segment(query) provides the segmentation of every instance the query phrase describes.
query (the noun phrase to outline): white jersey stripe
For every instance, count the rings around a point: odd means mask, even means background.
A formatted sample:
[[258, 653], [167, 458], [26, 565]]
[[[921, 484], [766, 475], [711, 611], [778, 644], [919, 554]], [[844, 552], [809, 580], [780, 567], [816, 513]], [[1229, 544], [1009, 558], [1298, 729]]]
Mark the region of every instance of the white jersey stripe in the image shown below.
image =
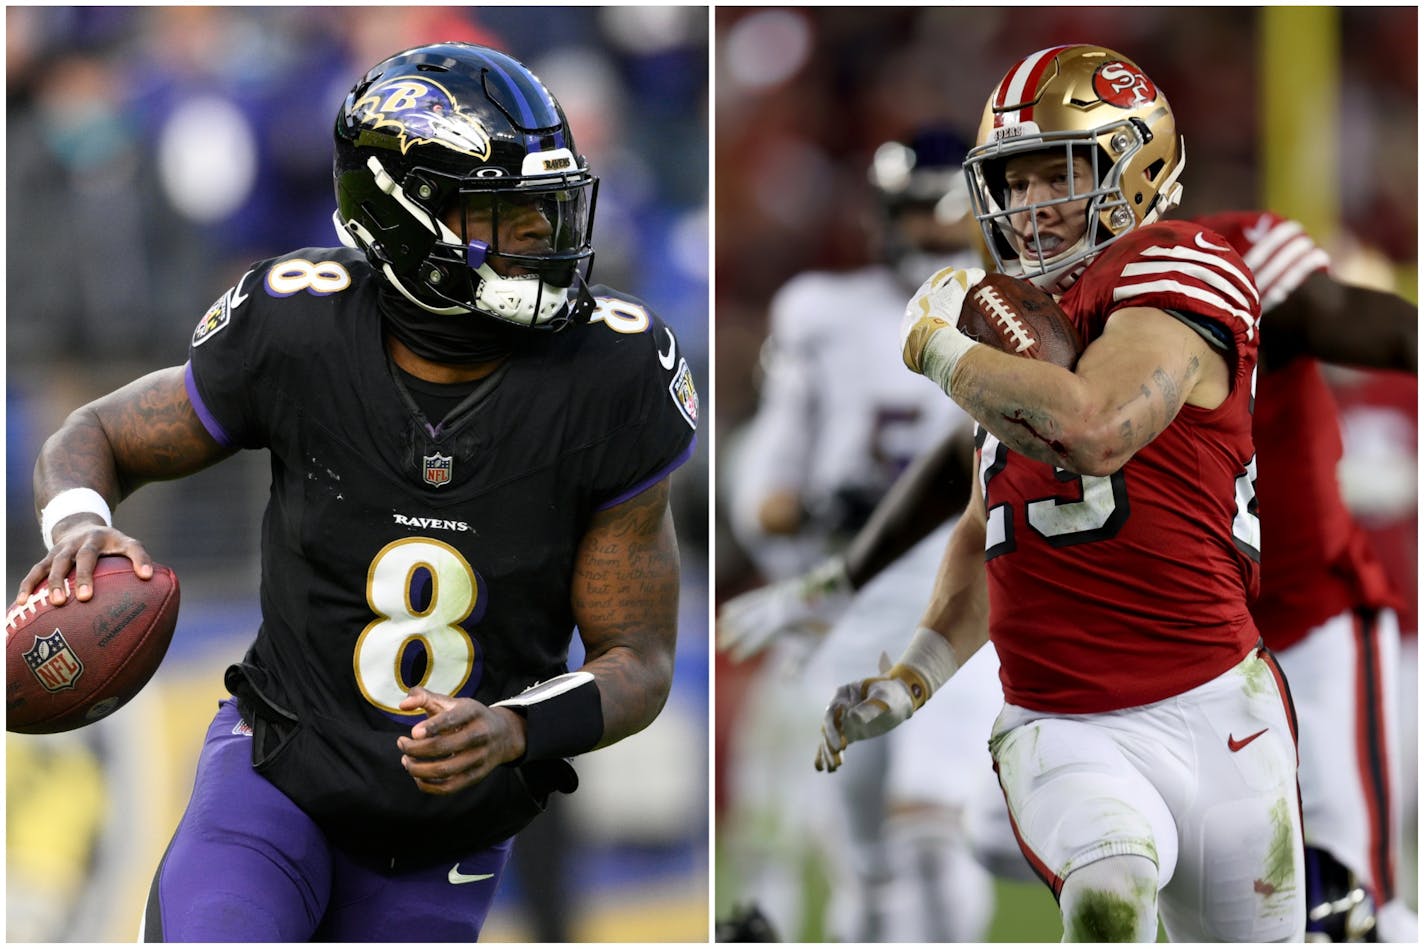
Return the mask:
[[1174, 293], [1189, 297], [1237, 317], [1246, 325], [1248, 340], [1254, 336], [1255, 320], [1249, 312], [1232, 305], [1220, 295], [1203, 288], [1170, 280], [1161, 280], [1142, 283], [1136, 283], [1115, 288], [1113, 294], [1113, 300], [1129, 300], [1135, 297], [1157, 292]]
[[[1274, 226], [1260, 239], [1255, 241], [1243, 258], [1253, 272], [1257, 272], [1262, 264], [1273, 256], [1279, 248], [1298, 236], [1304, 234], [1303, 226], [1294, 221], [1284, 221]], [[1247, 238], [1251, 239], [1254, 235], [1248, 229]]]
[[1171, 274], [1175, 273], [1194, 277], [1224, 293], [1239, 306], [1249, 308], [1251, 302], [1242, 291], [1239, 285], [1227, 277], [1216, 271], [1202, 266], [1173, 261], [1162, 262], [1137, 262], [1125, 266], [1122, 272], [1123, 278], [1157, 274]]
[[1206, 253], [1192, 248], [1181, 246], [1154, 246], [1143, 249], [1141, 256], [1163, 258], [1210, 265], [1233, 277], [1239, 285], [1247, 289], [1253, 298], [1258, 298], [1256, 283], [1249, 273], [1245, 273], [1220, 256]]
[[1296, 262], [1279, 277], [1265, 293], [1262, 302], [1262, 314], [1278, 305], [1291, 293], [1300, 286], [1311, 273], [1328, 266], [1329, 258], [1325, 251], [1317, 247]]
[[[1284, 245], [1273, 255], [1261, 261], [1253, 270], [1263, 294], [1274, 291], [1277, 281], [1283, 279], [1282, 274], [1296, 272], [1301, 260], [1316, 257], [1324, 264], [1328, 264], [1328, 257], [1319, 249], [1308, 235], [1301, 233]], [[1302, 274], [1296, 282], [1303, 278]], [[1294, 289], [1293, 285], [1287, 289]]]

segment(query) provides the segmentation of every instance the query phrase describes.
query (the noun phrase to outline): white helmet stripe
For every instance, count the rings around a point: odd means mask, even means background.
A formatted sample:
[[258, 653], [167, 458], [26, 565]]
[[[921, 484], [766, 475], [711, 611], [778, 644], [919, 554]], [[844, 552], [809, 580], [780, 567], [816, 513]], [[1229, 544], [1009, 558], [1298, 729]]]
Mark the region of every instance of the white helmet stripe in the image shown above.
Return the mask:
[[[1001, 85], [995, 106], [999, 107], [1022, 102], [1031, 81], [1035, 82], [1040, 73], [1039, 64], [1053, 57], [1069, 45], [1061, 45], [1041, 50], [1025, 58], [1014, 68]], [[1004, 114], [996, 124], [1010, 125], [1017, 124], [1021, 121], [1019, 109]]]

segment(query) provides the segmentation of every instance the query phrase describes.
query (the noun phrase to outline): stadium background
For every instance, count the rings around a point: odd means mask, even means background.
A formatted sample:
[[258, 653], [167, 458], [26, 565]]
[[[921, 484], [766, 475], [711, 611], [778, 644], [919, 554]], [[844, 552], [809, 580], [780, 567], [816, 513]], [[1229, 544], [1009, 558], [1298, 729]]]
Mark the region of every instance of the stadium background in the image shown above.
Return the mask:
[[[950, 122], [972, 139], [991, 88], [1013, 62], [1036, 49], [1077, 41], [1108, 46], [1134, 59], [1168, 96], [1187, 144], [1184, 203], [1177, 216], [1262, 207], [1299, 219], [1334, 254], [1338, 273], [1417, 297], [1417, 28], [1416, 8], [1100, 8], [1066, 6], [1050, 8], [719, 8], [714, 12], [716, 114], [715, 301], [718, 458], [715, 587], [718, 603], [758, 581], [725, 525], [724, 450], [756, 406], [758, 354], [766, 333], [766, 302], [799, 269], [846, 269], [864, 264], [877, 213], [864, 174], [875, 146], [929, 120]], [[1341, 472], [1347, 495], [1417, 604], [1417, 389], [1414, 379], [1338, 374], [1348, 456]], [[728, 839], [727, 751], [741, 730], [758, 726], [739, 717], [738, 697], [754, 665], [735, 666], [719, 656], [715, 667], [716, 809], [718, 845]], [[1061, 932], [1052, 898], [1039, 884], [1001, 884], [992, 940], [1057, 940]], [[1413, 803], [1417, 796], [1416, 610], [1405, 616], [1404, 800]], [[741, 892], [720, 849], [715, 877], [717, 918], [757, 894]], [[1417, 823], [1409, 821], [1401, 890], [1413, 894]], [[806, 878], [811, 891], [824, 896], [823, 875], [812, 866]], [[816, 940], [824, 934], [811, 912], [800, 936]], [[788, 752], [812, 759], [811, 745]]]
[[[6, 8], [7, 179], [6, 579], [11, 592], [42, 551], [33, 515], [31, 472], [39, 444], [73, 408], [151, 369], [182, 363], [197, 318], [254, 260], [303, 246], [333, 246], [330, 126], [345, 92], [367, 68], [399, 49], [456, 38], [502, 47], [531, 65], [564, 105], [579, 146], [602, 179], [595, 226], [597, 279], [650, 301], [678, 333], [707, 403], [708, 18], [706, 8], [103, 8]], [[6, 736], [7, 941], [132, 941], [154, 867], [188, 798], [197, 751], [222, 689], [222, 669], [239, 658], [256, 629], [257, 531], [269, 481], [265, 453], [246, 453], [193, 478], [144, 489], [118, 509], [118, 524], [179, 573], [184, 589], [179, 630], [162, 670], [136, 701], [100, 725], [56, 737]], [[648, 731], [580, 762], [581, 790], [534, 823], [485, 930], [487, 940], [706, 941], [708, 930], [708, 680], [707, 435], [695, 459], [677, 474], [674, 497], [684, 573], [674, 691], [666, 710]]]

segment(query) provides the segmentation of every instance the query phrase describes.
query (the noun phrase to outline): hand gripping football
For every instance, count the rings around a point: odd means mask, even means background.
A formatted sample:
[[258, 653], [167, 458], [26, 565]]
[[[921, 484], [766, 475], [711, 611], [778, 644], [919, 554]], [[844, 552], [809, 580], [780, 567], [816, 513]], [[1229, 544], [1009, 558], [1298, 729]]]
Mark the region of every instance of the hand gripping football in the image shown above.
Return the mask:
[[1001, 273], [990, 273], [970, 290], [961, 308], [958, 324], [960, 331], [980, 342], [1007, 353], [1047, 361], [1071, 370], [1075, 366], [1083, 347], [1079, 332], [1053, 298], [1030, 283]]
[[7, 614], [7, 731], [34, 734], [68, 731], [100, 720], [124, 705], [144, 687], [160, 665], [176, 627], [180, 596], [177, 578], [171, 569], [154, 563], [152, 579], [140, 580], [126, 556], [101, 557], [95, 567], [92, 599], [82, 602], [73, 597], [75, 574], [72, 569], [65, 581], [70, 598], [58, 608], [49, 602], [47, 586]]

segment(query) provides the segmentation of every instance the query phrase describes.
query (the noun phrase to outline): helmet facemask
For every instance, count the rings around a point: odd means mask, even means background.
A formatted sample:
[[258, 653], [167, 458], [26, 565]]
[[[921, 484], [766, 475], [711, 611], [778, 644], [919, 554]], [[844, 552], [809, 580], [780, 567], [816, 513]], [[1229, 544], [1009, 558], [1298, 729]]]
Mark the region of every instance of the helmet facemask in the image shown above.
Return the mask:
[[[1109, 125], [1081, 132], [1026, 134], [974, 148], [964, 164], [973, 208], [991, 255], [1000, 271], [1025, 279], [1050, 292], [1061, 292], [1099, 252], [1139, 224], [1122, 177], [1144, 145], [1144, 129], [1130, 118]], [[1013, 155], [1061, 152], [1067, 164], [1068, 192], [1062, 196], [1011, 208], [1004, 168]], [[1012, 223], [1026, 215], [1032, 230], [1028, 246], [1038, 246], [1038, 211], [1047, 207], [1080, 203], [1084, 205], [1085, 230], [1078, 240], [1046, 258], [1022, 251]], [[1140, 213], [1142, 224], [1151, 223], [1177, 202], [1163, 200], [1163, 196], [1176, 194], [1173, 188], [1164, 186], [1152, 207]], [[1087, 159], [1089, 175], [1080, 175], [1074, 156]]]
[[[1153, 223], [1180, 202], [1185, 153], [1167, 98], [1131, 61], [1103, 47], [1072, 45], [1038, 51], [1012, 66], [988, 99], [977, 145], [965, 159], [965, 172], [975, 213], [991, 257], [1002, 271], [1029, 280], [1047, 292], [1063, 293], [1103, 249], [1139, 226]], [[1031, 153], [1062, 154], [1072, 175], [1065, 195], [1011, 209], [1003, 170], [1010, 158]], [[1045, 208], [1082, 203], [1085, 230], [1078, 240], [1045, 258], [1020, 248], [1039, 243], [1038, 213]], [[1087, 159], [1088, 174], [1076, 174], [1073, 157]], [[1026, 243], [1016, 235], [1011, 223], [1018, 219], [1026, 232]], [[1018, 214], [1026, 214], [1033, 227], [1024, 226]]]
[[[389, 253], [359, 220], [335, 222], [347, 245], [376, 249], [386, 277], [410, 302], [439, 315], [478, 313], [526, 328], [559, 329], [571, 322], [586, 320], [592, 302], [586, 285], [593, 258], [591, 235], [598, 180], [590, 174], [549, 176], [545, 179], [523, 179], [517, 186], [504, 179], [494, 186], [476, 174], [459, 180], [426, 168], [412, 169], [399, 184], [372, 155], [367, 164], [376, 184], [390, 202], [382, 202], [384, 212], [414, 220], [428, 235], [401, 255]], [[379, 218], [368, 202], [366, 217]]]
[[519, 188], [490, 190], [480, 178], [464, 179], [438, 224], [439, 238], [427, 258], [429, 273], [423, 281], [427, 293], [459, 305], [468, 300], [478, 312], [527, 328], [558, 328], [581, 314], [580, 299], [588, 297], [586, 279], [593, 257], [590, 241], [597, 180], [585, 175], [581, 180], [561, 177], [546, 181], [524, 181]]
[[598, 180], [576, 151], [562, 111], [539, 80], [516, 60], [488, 48], [448, 42], [406, 51], [373, 68], [350, 93], [337, 119], [335, 173], [338, 210], [334, 220], [343, 243], [362, 250], [391, 287], [423, 313], [441, 317], [473, 315], [505, 327], [553, 330], [588, 319], [594, 304], [587, 285], [593, 258], [591, 238]]

